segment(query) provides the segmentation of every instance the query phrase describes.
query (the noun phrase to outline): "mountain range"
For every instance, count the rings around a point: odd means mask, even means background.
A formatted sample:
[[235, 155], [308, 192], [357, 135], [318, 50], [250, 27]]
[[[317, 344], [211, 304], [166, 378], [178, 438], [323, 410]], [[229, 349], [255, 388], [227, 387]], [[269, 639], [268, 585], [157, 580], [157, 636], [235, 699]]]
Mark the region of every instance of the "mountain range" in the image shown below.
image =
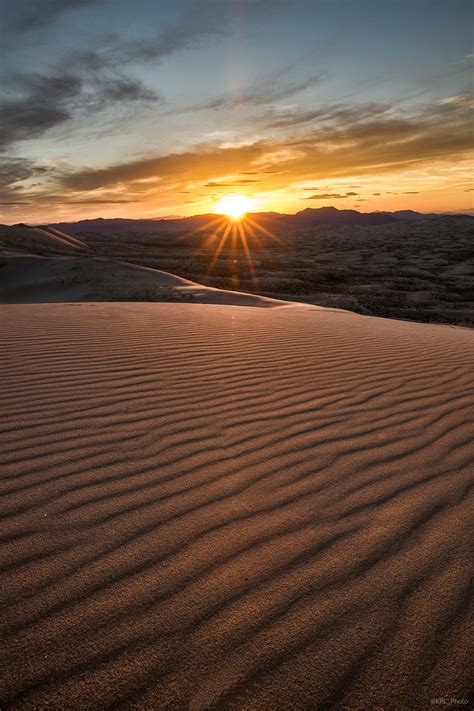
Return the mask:
[[[421, 213], [410, 210], [401, 210], [393, 212], [373, 212], [365, 213], [354, 210], [345, 209], [341, 210], [334, 207], [322, 207], [320, 208], [307, 208], [294, 214], [286, 214], [275, 212], [267, 212], [249, 213], [250, 218], [283, 227], [287, 225], [296, 228], [302, 228], [320, 225], [355, 225], [374, 226], [405, 222], [412, 222], [439, 216], [435, 213]], [[50, 227], [73, 234], [86, 233], [134, 233], [147, 234], [161, 232], [179, 232], [185, 230], [197, 230], [202, 229], [219, 216], [211, 213], [186, 217], [180, 217], [145, 219], [113, 218], [104, 218], [86, 219], [74, 222], [51, 223]]]

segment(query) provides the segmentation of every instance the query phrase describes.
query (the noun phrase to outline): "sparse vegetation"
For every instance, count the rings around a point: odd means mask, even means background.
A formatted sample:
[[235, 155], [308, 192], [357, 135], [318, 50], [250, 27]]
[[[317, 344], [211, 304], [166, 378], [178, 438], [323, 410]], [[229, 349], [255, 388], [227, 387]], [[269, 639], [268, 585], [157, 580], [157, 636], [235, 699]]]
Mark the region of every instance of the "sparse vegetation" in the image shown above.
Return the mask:
[[[56, 235], [37, 235], [35, 230], [20, 228], [0, 233], [0, 249], [6, 257], [13, 252], [58, 256], [58, 249], [69, 251], [62, 257], [75, 255], [75, 260], [58, 259], [56, 283], [78, 288], [88, 283], [89, 297], [100, 300], [155, 301], [189, 301], [191, 294], [170, 288], [138, 283], [136, 273], [109, 276], [98, 257], [139, 265], [169, 272], [206, 286], [288, 300], [352, 310], [358, 313], [428, 322], [474, 324], [474, 275], [473, 218], [453, 215], [416, 222], [367, 227], [358, 225], [333, 226], [293, 229], [274, 228], [277, 239], [259, 236], [258, 241], [249, 237], [251, 264], [241, 244], [229, 241], [215, 260], [215, 247], [208, 244], [208, 233], [178, 234], [78, 234], [81, 251], [57, 243]], [[0, 282], [0, 298], [8, 299], [4, 286]]]
[[205, 245], [208, 234], [204, 232], [188, 235], [114, 235], [80, 234], [80, 239], [89, 245], [95, 253], [170, 272], [208, 286], [260, 294], [271, 297], [339, 307], [380, 316], [429, 322], [474, 324], [474, 275], [473, 218], [451, 216], [416, 222], [372, 227], [356, 226], [322, 226], [286, 232], [275, 232], [280, 241], [259, 238], [259, 243], [250, 241], [253, 275], [244, 250], [237, 245], [225, 247], [213, 265], [214, 251]]

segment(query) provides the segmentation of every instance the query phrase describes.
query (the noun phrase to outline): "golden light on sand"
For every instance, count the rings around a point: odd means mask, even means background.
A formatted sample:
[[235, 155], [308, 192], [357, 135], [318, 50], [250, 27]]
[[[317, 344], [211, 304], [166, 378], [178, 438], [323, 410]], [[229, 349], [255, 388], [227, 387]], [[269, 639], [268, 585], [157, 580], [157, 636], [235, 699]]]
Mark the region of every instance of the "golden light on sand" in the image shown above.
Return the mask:
[[241, 219], [252, 207], [252, 201], [247, 197], [243, 195], [230, 195], [225, 197], [224, 197], [217, 202], [215, 207], [217, 212], [221, 214], [224, 214], [233, 219]]

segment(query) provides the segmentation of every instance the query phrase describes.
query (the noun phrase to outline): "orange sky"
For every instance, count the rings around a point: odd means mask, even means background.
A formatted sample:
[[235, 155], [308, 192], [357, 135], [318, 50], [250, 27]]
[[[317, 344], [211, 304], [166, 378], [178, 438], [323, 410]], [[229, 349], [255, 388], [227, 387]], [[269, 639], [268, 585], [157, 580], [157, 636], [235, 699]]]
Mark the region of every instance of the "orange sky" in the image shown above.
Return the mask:
[[91, 217], [154, 217], [214, 212], [221, 197], [238, 193], [251, 198], [255, 211], [296, 212], [307, 207], [333, 206], [364, 211], [410, 209], [426, 212], [473, 210], [473, 6], [468, 0], [430, 1], [430, 13], [423, 12], [427, 4], [403, 0], [357, 0], [314, 0], [269, 4], [260, 0], [154, 2], [150, 1], [67, 2], [7, 6], [3, 20], [0, 113], [0, 222], [50, 222]]

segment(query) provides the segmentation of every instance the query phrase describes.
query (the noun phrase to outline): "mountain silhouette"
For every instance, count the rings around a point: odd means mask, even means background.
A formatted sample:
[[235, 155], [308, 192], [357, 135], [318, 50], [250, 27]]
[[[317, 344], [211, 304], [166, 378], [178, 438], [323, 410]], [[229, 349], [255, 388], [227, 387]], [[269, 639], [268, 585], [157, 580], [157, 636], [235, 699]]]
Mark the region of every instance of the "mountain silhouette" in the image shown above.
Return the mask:
[[[276, 227], [283, 226], [302, 228], [320, 225], [356, 225], [373, 226], [416, 221], [437, 217], [437, 215], [420, 213], [410, 210], [401, 210], [394, 212], [371, 212], [365, 213], [349, 209], [341, 209], [332, 206], [317, 208], [306, 208], [294, 214], [286, 214], [275, 212], [267, 212], [249, 213], [249, 217], [260, 220], [265, 224], [272, 224]], [[114, 218], [102, 218], [86, 219], [73, 222], [50, 223], [50, 227], [73, 234], [84, 233], [93, 233], [150, 234], [166, 232], [170, 233], [203, 229], [219, 216], [213, 213], [194, 216], [146, 219]]]

